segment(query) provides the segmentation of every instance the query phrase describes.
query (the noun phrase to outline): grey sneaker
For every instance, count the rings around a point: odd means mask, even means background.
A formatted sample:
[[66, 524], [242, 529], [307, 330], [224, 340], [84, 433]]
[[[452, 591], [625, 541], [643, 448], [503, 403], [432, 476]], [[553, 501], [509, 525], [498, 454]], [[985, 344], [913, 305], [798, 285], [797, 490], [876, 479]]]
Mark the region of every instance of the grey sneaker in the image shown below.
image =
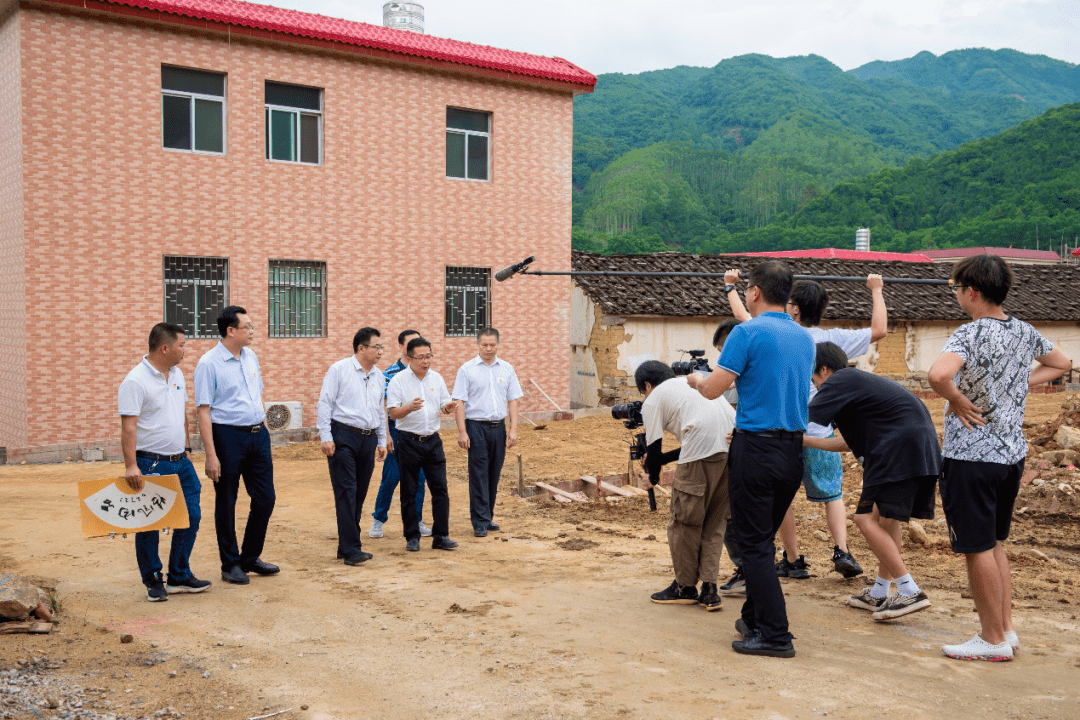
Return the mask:
[[432, 536], [432, 530], [421, 521], [419, 524], [419, 532], [422, 537], [428, 537]]
[[729, 596], [734, 595], [746, 595], [745, 582], [745, 576], [741, 567], [737, 567], [732, 577], [725, 583], [719, 586], [719, 590], [720, 594]]
[[147, 592], [147, 599], [151, 602], [160, 602], [168, 600], [168, 593], [165, 587], [161, 573], [157, 572], [152, 578], [150, 582], [146, 584]]
[[885, 602], [887, 598], [874, 598], [871, 594], [871, 587], [864, 587], [860, 593], [849, 597], [848, 604], [853, 607], [870, 611], [870, 612], [877, 612]]
[[371, 527], [369, 531], [369, 537], [374, 538], [381, 538], [384, 536], [383, 529], [383, 523], [377, 520], [373, 520]]
[[877, 621], [891, 620], [930, 607], [930, 602], [925, 592], [921, 591], [914, 595], [903, 595], [899, 593], [895, 593], [889, 596], [877, 611], [873, 612], [873, 619]]

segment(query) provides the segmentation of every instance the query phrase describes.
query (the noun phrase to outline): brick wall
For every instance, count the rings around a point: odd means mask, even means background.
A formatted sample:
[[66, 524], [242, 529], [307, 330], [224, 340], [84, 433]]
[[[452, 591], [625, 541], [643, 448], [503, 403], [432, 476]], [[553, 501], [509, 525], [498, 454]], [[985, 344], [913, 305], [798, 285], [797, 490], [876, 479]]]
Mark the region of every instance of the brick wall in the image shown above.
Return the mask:
[[0, 447], [18, 447], [27, 444], [26, 412], [27, 408], [25, 326], [26, 307], [24, 269], [23, 181], [22, 145], [20, 31], [22, 15], [16, 2], [0, 2], [0, 272], [4, 273], [0, 286]]
[[[21, 16], [23, 149], [26, 196], [27, 386], [32, 389], [25, 415], [28, 445], [77, 444], [116, 438], [116, 388], [142, 355], [149, 326], [163, 318], [162, 255], [228, 256], [231, 303], [245, 306], [259, 328], [255, 344], [266, 384], [264, 399], [303, 401], [305, 426], [314, 425], [317, 395], [327, 366], [351, 352], [351, 336], [363, 324], [380, 327], [389, 346], [399, 330], [414, 326], [433, 342], [434, 366], [452, 385], [458, 365], [476, 352], [474, 339], [443, 337], [445, 265], [491, 266], [493, 271], [533, 253], [549, 268], [569, 266], [572, 94], [562, 91], [396, 65], [349, 55], [92, 15], [25, 4]], [[535, 379], [553, 399], [568, 408], [569, 279], [520, 277], [492, 288], [492, 322], [503, 332], [502, 355], [516, 366], [527, 393], [523, 409], [548, 409], [527, 379]], [[228, 73], [227, 155], [218, 157], [162, 150], [160, 67], [164, 63]], [[324, 164], [318, 168], [264, 160], [263, 83], [266, 79], [324, 88]], [[323, 339], [268, 339], [267, 328], [267, 260], [316, 260], [328, 263], [328, 337]], [[492, 182], [482, 183], [445, 178], [445, 114], [448, 104], [492, 112]], [[181, 365], [192, 391], [194, 365], [214, 340], [188, 342], [188, 356]]]

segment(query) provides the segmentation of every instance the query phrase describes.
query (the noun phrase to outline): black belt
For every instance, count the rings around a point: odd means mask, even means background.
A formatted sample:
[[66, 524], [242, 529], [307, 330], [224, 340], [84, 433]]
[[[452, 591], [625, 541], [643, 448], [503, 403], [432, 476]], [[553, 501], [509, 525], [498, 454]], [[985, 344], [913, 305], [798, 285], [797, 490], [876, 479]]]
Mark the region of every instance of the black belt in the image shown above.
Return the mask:
[[466, 422], [476, 423], [482, 426], [489, 427], [502, 427], [504, 424], [504, 420], [498, 420], [494, 421], [486, 420], [477, 420], [467, 419]]
[[410, 437], [420, 441], [425, 441], [432, 437], [436, 437], [438, 434], [437, 432], [425, 435], [422, 435], [398, 429], [398, 433], [399, 437], [402, 436]]
[[780, 430], [756, 431], [749, 431], [737, 428], [734, 431], [735, 434], [741, 434], [759, 437], [778, 439], [788, 439], [801, 438], [804, 432], [796, 432]]
[[175, 463], [185, 456], [186, 453], [182, 453], [173, 455], [165, 455], [144, 451], [136, 451], [136, 457], [153, 460], [159, 462], [163, 461]]
[[264, 428], [264, 424], [252, 425], [244, 425], [240, 426], [236, 425], [229, 425], [214, 423], [214, 427], [221, 427], [248, 433], [255, 434], [261, 432]]
[[335, 424], [344, 428], [366, 436], [377, 434], [377, 428], [360, 428], [335, 420], [331, 421], [332, 426]]

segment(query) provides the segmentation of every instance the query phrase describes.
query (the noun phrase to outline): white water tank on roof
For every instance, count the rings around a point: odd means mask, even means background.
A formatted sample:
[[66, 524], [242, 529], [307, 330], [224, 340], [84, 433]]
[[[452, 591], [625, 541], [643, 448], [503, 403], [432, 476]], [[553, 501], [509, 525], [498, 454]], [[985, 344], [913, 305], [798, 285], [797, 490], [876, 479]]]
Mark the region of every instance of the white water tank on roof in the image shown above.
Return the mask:
[[424, 10], [422, 4], [409, 2], [388, 2], [383, 5], [383, 23], [384, 27], [409, 31], [424, 34]]
[[870, 228], [861, 228], [856, 231], [855, 251], [870, 251]]

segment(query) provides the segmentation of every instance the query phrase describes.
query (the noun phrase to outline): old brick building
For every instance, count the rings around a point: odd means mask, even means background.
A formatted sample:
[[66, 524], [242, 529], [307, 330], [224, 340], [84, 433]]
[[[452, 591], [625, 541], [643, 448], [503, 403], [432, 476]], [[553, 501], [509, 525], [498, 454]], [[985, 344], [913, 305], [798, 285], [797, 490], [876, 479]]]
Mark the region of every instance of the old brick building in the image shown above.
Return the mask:
[[[452, 380], [458, 365], [476, 351], [470, 334], [487, 322], [502, 329], [504, 350], [528, 389], [532, 378], [555, 400], [569, 405], [570, 280], [562, 277], [492, 285], [491, 273], [531, 253], [561, 267], [570, 261], [572, 110], [573, 95], [593, 90], [595, 77], [568, 62], [231, 0], [0, 0], [0, 259], [5, 273], [0, 293], [0, 440], [7, 462], [53, 460], [118, 451], [117, 386], [142, 355], [149, 326], [164, 319], [180, 322], [191, 332], [183, 368], [191, 389], [195, 361], [216, 342], [215, 314], [225, 304], [244, 305], [260, 328], [253, 349], [260, 355], [266, 387], [263, 400], [302, 402], [302, 426], [312, 426], [322, 376], [332, 362], [349, 354], [354, 330], [368, 324], [381, 328], [387, 341], [405, 326], [418, 328], [434, 344], [435, 368]], [[543, 409], [539, 393], [527, 397], [525, 409]]]

